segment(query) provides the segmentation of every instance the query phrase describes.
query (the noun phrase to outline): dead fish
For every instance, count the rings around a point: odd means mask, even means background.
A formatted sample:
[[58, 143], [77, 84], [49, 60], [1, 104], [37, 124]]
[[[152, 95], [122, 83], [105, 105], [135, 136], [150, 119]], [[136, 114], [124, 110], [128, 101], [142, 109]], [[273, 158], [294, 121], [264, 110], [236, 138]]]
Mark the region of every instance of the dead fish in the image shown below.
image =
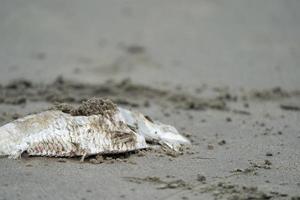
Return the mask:
[[25, 117], [11, 122], [1, 127], [0, 128], [0, 156], [7, 156], [10, 158], [20, 158], [22, 153], [26, 151], [29, 155], [38, 156], [61, 157], [69, 157], [82, 156], [82, 160], [87, 156], [98, 154], [111, 154], [149, 148], [151, 145], [147, 143], [163, 145], [177, 152], [181, 145], [190, 143], [188, 139], [178, 133], [178, 131], [172, 126], [151, 120], [138, 112], [128, 110], [117, 106], [113, 113], [95, 114], [87, 116], [76, 116], [57, 110], [51, 110], [31, 115]]

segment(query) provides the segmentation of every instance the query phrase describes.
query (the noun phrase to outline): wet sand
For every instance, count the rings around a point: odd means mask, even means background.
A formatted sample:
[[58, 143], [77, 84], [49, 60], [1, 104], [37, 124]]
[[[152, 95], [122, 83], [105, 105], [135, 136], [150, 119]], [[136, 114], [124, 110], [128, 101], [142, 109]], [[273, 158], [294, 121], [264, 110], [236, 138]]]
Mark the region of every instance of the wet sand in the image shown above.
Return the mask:
[[30, 157], [19, 160], [0, 159], [0, 199], [143, 199], [300, 199], [300, 127], [300, 61], [299, 57], [300, 49], [299, 3], [295, 1], [229, 1], [225, 3], [220, 1], [191, 1], [184, 3], [180, 1], [154, 1], [104, 2], [92, 1], [88, 3], [79, 1], [50, 2], [46, 1], [23, 3], [19, 1], [0, 2], [0, 38], [3, 43], [0, 47], [0, 120], [1, 125], [14, 119], [50, 108], [61, 102], [75, 104], [92, 97], [108, 97], [121, 106], [141, 111], [153, 119], [174, 125], [193, 142], [185, 151], [180, 156], [154, 151], [144, 151], [122, 156], [90, 159], [81, 164], [77, 158], [67, 159]]

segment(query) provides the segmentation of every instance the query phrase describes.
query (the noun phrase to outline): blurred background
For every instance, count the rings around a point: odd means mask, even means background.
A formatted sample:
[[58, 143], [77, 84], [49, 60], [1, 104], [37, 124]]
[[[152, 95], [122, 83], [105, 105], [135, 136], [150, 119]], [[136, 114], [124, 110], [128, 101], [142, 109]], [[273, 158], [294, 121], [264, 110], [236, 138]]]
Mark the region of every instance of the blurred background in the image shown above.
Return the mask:
[[187, 1], [177, 0], [164, 1], [158, 0], [145, 1], [137, 0], [113, 0], [107, 1], [89, 0], [85, 1], [77, 0], [26, 0], [1, 0], [0, 5], [0, 82], [5, 83], [12, 79], [23, 78], [34, 80], [38, 82], [44, 81], [48, 82], [60, 75], [77, 81], [98, 83], [110, 79], [118, 80], [130, 77], [134, 82], [153, 85], [168, 84], [180, 84], [184, 87], [196, 87], [204, 83], [213, 86], [222, 86], [254, 88], [261, 87], [266, 88], [280, 86], [289, 89], [293, 89], [300, 85], [300, 1], [294, 0], [264, 0], [243, 1], [237, 0], [220, 1], [214, 0], [191, 0]]

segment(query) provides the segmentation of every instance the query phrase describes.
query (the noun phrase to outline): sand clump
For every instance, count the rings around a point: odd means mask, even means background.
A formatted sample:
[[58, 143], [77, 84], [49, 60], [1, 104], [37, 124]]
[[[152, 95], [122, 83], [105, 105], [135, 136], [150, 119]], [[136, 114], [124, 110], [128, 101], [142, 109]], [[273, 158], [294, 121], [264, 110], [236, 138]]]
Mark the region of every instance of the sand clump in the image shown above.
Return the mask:
[[206, 183], [206, 177], [199, 175], [201, 176], [197, 176], [198, 184], [192, 184], [191, 182], [187, 182], [181, 179], [173, 180], [163, 180], [159, 177], [153, 176], [147, 176], [143, 178], [137, 177], [125, 177], [124, 180], [138, 184], [150, 183], [151, 184], [156, 185], [156, 189], [179, 189], [183, 191], [189, 191], [200, 194], [207, 193], [211, 193], [214, 197], [216, 199], [242, 200], [248, 199], [259, 200], [264, 200], [278, 198], [288, 197], [288, 195], [283, 193], [276, 192], [270, 191], [267, 192], [259, 190], [258, 187], [245, 186], [241, 185], [224, 182], [219, 182], [214, 184], [210, 184]]
[[154, 184], [158, 186], [157, 189], [186, 189], [191, 190], [192, 188], [192, 186], [188, 183], [181, 179], [176, 180], [172, 180], [168, 181], [167, 180], [163, 180], [159, 177], [153, 176], [148, 176], [144, 178], [134, 177], [125, 177], [125, 180], [129, 181], [134, 183], [141, 184], [146, 182]]
[[112, 101], [108, 99], [98, 98], [91, 98], [91, 99], [84, 101], [77, 107], [75, 107], [69, 104], [65, 103], [61, 104], [57, 104], [54, 108], [61, 111], [72, 115], [73, 116], [89, 116], [93, 115], [112, 116], [117, 110], [117, 106]]
[[265, 200], [270, 199], [287, 197], [289, 195], [277, 192], [267, 192], [261, 191], [256, 187], [251, 187], [234, 184], [223, 182], [219, 182], [219, 183], [208, 186], [201, 189], [201, 193], [208, 193], [208, 192], [212, 193], [216, 200], [217, 199], [240, 200], [252, 199], [255, 200]]

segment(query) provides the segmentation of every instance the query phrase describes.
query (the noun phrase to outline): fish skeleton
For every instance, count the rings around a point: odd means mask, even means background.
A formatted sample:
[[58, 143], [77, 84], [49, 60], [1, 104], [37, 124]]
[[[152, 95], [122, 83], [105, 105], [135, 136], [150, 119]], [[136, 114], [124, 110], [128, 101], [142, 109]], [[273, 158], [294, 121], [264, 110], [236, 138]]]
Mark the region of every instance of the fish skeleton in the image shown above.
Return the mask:
[[152, 120], [140, 113], [116, 106], [116, 108], [112, 113], [93, 114], [86, 116], [75, 116], [60, 110], [50, 110], [28, 116], [18, 119], [0, 127], [0, 156], [7, 156], [15, 159], [20, 158], [23, 152], [27, 152], [29, 155], [38, 156], [61, 157], [69, 157], [82, 156], [82, 159], [87, 156], [99, 154], [113, 154], [148, 148], [153, 144], [158, 144], [169, 148], [177, 152], [181, 145], [190, 143], [188, 139], [178, 133], [178, 131], [172, 126], [168, 125]]

